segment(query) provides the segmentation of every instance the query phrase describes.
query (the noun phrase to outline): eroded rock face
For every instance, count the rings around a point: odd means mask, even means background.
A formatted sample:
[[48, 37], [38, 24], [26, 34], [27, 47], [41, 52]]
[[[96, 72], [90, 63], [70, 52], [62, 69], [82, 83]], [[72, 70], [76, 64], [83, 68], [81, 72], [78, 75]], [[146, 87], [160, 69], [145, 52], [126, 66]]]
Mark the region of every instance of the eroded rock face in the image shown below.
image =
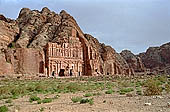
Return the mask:
[[107, 46], [104, 44], [100, 44], [97, 39], [92, 36], [88, 34], [85, 34], [85, 36], [89, 43], [92, 47], [92, 51], [96, 52], [98, 53], [95, 62], [97, 62], [97, 64], [99, 68], [98, 68], [100, 73], [102, 74], [109, 75], [120, 74], [127, 75], [132, 74], [134, 73], [132, 69], [131, 70], [125, 60], [121, 57], [121, 55], [116, 52], [111, 46]]
[[143, 63], [142, 62], [141, 58], [135, 55], [130, 51], [129, 50], [125, 50], [120, 53], [121, 55], [126, 61], [130, 67], [130, 68], [134, 69], [134, 72], [145, 72], [145, 68]]
[[5, 52], [6, 51], [0, 51], [0, 77], [2, 75], [13, 74], [14, 72], [14, 68], [11, 62], [11, 61], [8, 60], [6, 55]]
[[[90, 35], [83, 33], [73, 17], [63, 10], [58, 14], [49, 10], [46, 6], [41, 11], [35, 10], [31, 10], [27, 8], [23, 8], [20, 12], [17, 20], [9, 20], [2, 16], [0, 16], [0, 31], [0, 41], [2, 40], [1, 38], [5, 39], [4, 45], [2, 48], [6, 50], [2, 54], [1, 59], [3, 63], [7, 63], [9, 60], [11, 68], [11, 71], [15, 73], [25, 73], [32, 74], [41, 73], [45, 73], [46, 61], [46, 51], [45, 51], [47, 43], [56, 43], [61, 46], [64, 43], [71, 43], [70, 38], [74, 37], [78, 38], [79, 42], [81, 42], [83, 51], [84, 67], [85, 75], [99, 75], [103, 74], [107, 75], [114, 74], [133, 74], [133, 70], [129, 68], [129, 66], [121, 55], [117, 53], [114, 49], [109, 46], [104, 45], [99, 43], [97, 39], [96, 39]], [[11, 50], [9, 47], [7, 50], [7, 46], [11, 47]], [[9, 66], [8, 64], [4, 67]], [[78, 39], [73, 39], [76, 40]]]
[[15, 37], [19, 34], [19, 29], [17, 23], [13, 20], [8, 19], [6, 18], [2, 15], [0, 15], [0, 49], [4, 48], [8, 48], [7, 47], [9, 44], [10, 43], [13, 41], [14, 41]]
[[0, 74], [18, 74], [33, 74], [42, 73], [44, 68], [42, 67], [43, 65], [44, 59], [43, 54], [39, 50], [30, 48], [23, 48], [9, 49], [9, 48], [5, 50], [4, 53], [1, 53], [0, 60], [0, 62], [3, 66], [0, 67]]
[[158, 73], [164, 73], [169, 74], [170, 72], [170, 43], [167, 43], [159, 47], [151, 47], [148, 49], [147, 50], [145, 53], [141, 53], [140, 52], [139, 57], [141, 57], [142, 61], [146, 67], [147, 68], [152, 70], [150, 71], [156, 71]]

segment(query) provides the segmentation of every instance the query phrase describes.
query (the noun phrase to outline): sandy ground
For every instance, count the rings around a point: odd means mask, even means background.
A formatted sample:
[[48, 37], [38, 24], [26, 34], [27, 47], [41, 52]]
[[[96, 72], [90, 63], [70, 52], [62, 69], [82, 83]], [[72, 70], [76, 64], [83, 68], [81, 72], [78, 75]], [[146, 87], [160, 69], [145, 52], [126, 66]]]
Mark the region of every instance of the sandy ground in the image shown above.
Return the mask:
[[[50, 103], [42, 104], [37, 104], [37, 102], [30, 103], [29, 100], [29, 96], [25, 96], [21, 98], [13, 100], [12, 104], [5, 104], [7, 105], [11, 105], [11, 107], [9, 107], [10, 111], [11, 112], [40, 112], [40, 109], [44, 107], [43, 112], [170, 112], [170, 105], [168, 108], [168, 102], [170, 102], [170, 94], [161, 96], [136, 96], [128, 97], [125, 95], [119, 95], [116, 93], [112, 94], [105, 94], [103, 93], [99, 96], [93, 96], [94, 100], [94, 104], [92, 105], [91, 105], [87, 103], [86, 104], [74, 103], [71, 100], [71, 98], [77, 96], [82, 96], [86, 93], [74, 93], [76, 94], [71, 93], [67, 93], [65, 94], [60, 94], [60, 96], [59, 98], [54, 100]], [[39, 95], [41, 98], [46, 97], [53, 97], [53, 95], [51, 95], [43, 96]], [[0, 101], [0, 105], [4, 105], [4, 101]], [[146, 106], [145, 103], [151, 103], [151, 105]]]

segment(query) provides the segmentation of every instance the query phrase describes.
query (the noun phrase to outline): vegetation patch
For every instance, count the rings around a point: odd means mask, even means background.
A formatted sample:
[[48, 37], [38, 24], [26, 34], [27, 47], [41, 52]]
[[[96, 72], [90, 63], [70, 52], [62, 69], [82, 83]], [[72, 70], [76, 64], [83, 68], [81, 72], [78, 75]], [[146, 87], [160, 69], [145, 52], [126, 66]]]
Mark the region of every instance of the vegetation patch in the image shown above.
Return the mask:
[[0, 112], [8, 112], [8, 108], [5, 104], [4, 106], [0, 106]]
[[94, 95], [91, 93], [87, 93], [83, 96], [86, 97], [90, 97]]
[[134, 89], [132, 88], [123, 88], [121, 89], [120, 89], [119, 93], [122, 95], [127, 93], [130, 92], [134, 91]]
[[151, 79], [147, 80], [147, 83], [146, 88], [144, 92], [144, 95], [148, 96], [155, 95], [161, 95], [162, 93], [162, 87], [161, 89], [160, 85], [157, 80], [156, 80]]
[[70, 99], [73, 101], [71, 102], [75, 103], [80, 102], [82, 98], [83, 97], [74, 97]]
[[80, 101], [80, 104], [89, 103], [91, 105], [95, 104], [94, 103], [93, 98], [87, 99], [89, 98], [85, 99], [81, 99]]
[[31, 102], [41, 100], [40, 97], [36, 96], [37, 95], [32, 95], [31, 97], [30, 95], [29, 102], [33, 103]]
[[6, 103], [12, 103], [12, 101], [13, 100], [9, 99], [4, 102]]
[[105, 94], [111, 94], [115, 91], [111, 89], [110, 89], [106, 91], [105, 90]]
[[48, 103], [52, 102], [52, 98], [46, 98], [42, 100], [42, 103]]

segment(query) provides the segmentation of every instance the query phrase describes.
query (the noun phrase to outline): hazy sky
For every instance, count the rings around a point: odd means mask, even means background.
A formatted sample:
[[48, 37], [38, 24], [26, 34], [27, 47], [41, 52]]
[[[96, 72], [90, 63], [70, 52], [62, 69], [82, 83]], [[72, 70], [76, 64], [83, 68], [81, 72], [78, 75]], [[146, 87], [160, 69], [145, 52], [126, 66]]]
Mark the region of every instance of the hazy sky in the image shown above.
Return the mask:
[[58, 13], [63, 9], [72, 15], [77, 21], [84, 33], [88, 33], [92, 35], [98, 39], [102, 43], [108, 44], [112, 46], [115, 50], [119, 52], [124, 49], [128, 49], [135, 53], [143, 52], [150, 46], [158, 46], [162, 44], [170, 41], [170, 0], [0, 0], [0, 13], [10, 18], [17, 18], [19, 12], [21, 8], [26, 7], [32, 9], [36, 9], [40, 10], [44, 7], [47, 6], [49, 9]]

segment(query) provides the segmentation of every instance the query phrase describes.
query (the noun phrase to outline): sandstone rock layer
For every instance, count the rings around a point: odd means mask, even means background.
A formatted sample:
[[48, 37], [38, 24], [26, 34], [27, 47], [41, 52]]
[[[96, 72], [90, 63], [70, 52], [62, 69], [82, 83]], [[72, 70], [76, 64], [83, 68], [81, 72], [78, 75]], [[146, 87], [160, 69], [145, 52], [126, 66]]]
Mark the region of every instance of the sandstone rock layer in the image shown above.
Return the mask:
[[[60, 46], [63, 46], [66, 42], [74, 46], [74, 43], [80, 43], [83, 51], [83, 69], [84, 75], [90, 76], [93, 75], [103, 75], [122, 74], [127, 75], [134, 74], [133, 69], [129, 67], [125, 59], [112, 48], [109, 46], [99, 43], [97, 39], [92, 36], [88, 34], [84, 34], [73, 17], [65, 11], [63, 10], [58, 14], [50, 10], [45, 6], [41, 11], [35, 10], [31, 10], [27, 8], [23, 8], [20, 12], [18, 18], [15, 20], [11, 20], [0, 15], [0, 46], [1, 52], [0, 59], [3, 66], [0, 67], [0, 74], [4, 74], [9, 72], [11, 73], [34, 74], [41, 73], [49, 75], [47, 71], [50, 69], [53, 71], [48, 63], [47, 48], [47, 43], [55, 43]], [[65, 52], [64, 47], [60, 50]], [[62, 56], [68, 56], [64, 54], [61, 52]], [[53, 60], [52, 63], [56, 66], [54, 63], [57, 63]], [[52, 49], [55, 47], [51, 47]], [[73, 39], [71, 38], [76, 37]]]

